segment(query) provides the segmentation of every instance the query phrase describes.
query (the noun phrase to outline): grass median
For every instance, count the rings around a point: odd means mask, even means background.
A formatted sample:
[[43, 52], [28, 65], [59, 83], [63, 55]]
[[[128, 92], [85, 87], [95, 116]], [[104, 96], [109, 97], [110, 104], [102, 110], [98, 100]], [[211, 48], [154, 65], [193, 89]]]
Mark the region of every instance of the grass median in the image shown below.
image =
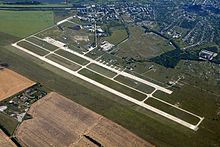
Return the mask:
[[84, 65], [85, 65], [89, 63], [89, 61], [78, 56], [63, 50], [59, 50], [54, 53], [56, 53], [66, 58], [68, 58], [68, 59], [73, 61], [79, 64]]
[[41, 46], [46, 49], [52, 51], [56, 50], [57, 48], [57, 47], [53, 45], [48, 43], [45, 41], [38, 39], [34, 37], [30, 37], [30, 38], [25, 39], [37, 45]]
[[147, 96], [136, 91], [125, 86], [115, 82], [102, 76], [91, 71], [87, 69], [81, 69], [79, 73], [85, 76], [98, 82], [111, 88], [116, 90], [133, 98], [140, 101], [144, 100], [146, 97]]
[[28, 50], [41, 56], [44, 56], [48, 54], [49, 52], [36, 46], [29, 43], [25, 41], [22, 41], [20, 42], [16, 45], [20, 45], [19, 46], [24, 48]]
[[145, 103], [158, 109], [163, 111], [167, 113], [183, 120], [192, 124], [196, 125], [199, 121], [200, 119], [192, 115], [181, 110], [171, 106], [165, 103], [159, 101], [153, 98], [150, 98], [146, 100]]

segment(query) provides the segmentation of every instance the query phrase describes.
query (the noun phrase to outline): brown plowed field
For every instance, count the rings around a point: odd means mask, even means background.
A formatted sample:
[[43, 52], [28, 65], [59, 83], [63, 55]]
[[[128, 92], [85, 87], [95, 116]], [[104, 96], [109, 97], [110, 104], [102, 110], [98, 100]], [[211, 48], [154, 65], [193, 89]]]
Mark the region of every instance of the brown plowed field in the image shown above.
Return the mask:
[[33, 104], [28, 113], [32, 115], [34, 119], [27, 120], [22, 123], [16, 132], [16, 136], [23, 146], [32, 147], [63, 146], [61, 147], [89, 146], [94, 147], [99, 145], [96, 144], [100, 144], [104, 146], [119, 146], [117, 147], [126, 146], [126, 147], [133, 146], [141, 147], [144, 146], [152, 146], [151, 144], [143, 140], [130, 132], [126, 129], [99, 115], [86, 108], [85, 108], [66, 98], [56, 93], [50, 93], [45, 97]]
[[4, 68], [6, 69], [0, 70], [0, 101], [1, 101], [22, 91], [29, 87], [33, 86], [36, 83], [32, 81], [11, 70]]
[[0, 131], [0, 147], [16, 147], [16, 146], [5, 133], [1, 130]]

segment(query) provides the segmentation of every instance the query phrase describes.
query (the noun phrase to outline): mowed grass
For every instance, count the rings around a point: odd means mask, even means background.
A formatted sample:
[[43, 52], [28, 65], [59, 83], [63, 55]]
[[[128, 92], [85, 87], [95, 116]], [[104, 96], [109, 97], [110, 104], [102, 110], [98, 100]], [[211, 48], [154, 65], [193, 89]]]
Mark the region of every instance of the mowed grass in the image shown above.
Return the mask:
[[30, 37], [25, 40], [27, 40], [31, 42], [44, 48], [48, 50], [53, 51], [57, 49], [57, 47], [53, 45], [48, 43], [45, 41], [39, 39], [35, 37]]
[[83, 65], [85, 65], [89, 63], [89, 61], [78, 56], [68, 52], [60, 49], [61, 50], [56, 51], [55, 53], [56, 53], [64, 57], [77, 63]]
[[41, 56], [43, 56], [49, 53], [49, 52], [41, 48], [26, 41], [22, 41], [18, 43], [17, 44], [17, 45], [24, 48], [37, 54]]
[[1, 9], [0, 14], [0, 20], [1, 18], [0, 25], [0, 32], [8, 33], [9, 34], [18, 37], [22, 38], [37, 32], [50, 26], [54, 24], [54, 20], [53, 13], [52, 11], [2, 11]]
[[87, 69], [83, 69], [78, 72], [83, 75], [100, 83], [118, 91], [131, 97], [140, 101], [144, 100], [146, 97], [147, 96], [136, 91], [125, 86], [115, 82], [102, 76], [95, 73]]
[[28, 50], [41, 56], [43, 56], [49, 53], [49, 52], [36, 46], [25, 41], [22, 41], [20, 42], [16, 45], [20, 45], [19, 46], [24, 48]]
[[146, 100], [145, 103], [158, 109], [163, 111], [167, 113], [183, 120], [190, 123], [195, 125], [199, 122], [199, 118], [196, 117], [190, 114], [176, 108], [164, 103], [157, 100], [153, 98], [150, 98]]
[[131, 86], [131, 87], [136, 88], [136, 89], [149, 94], [153, 92], [155, 88], [152, 87], [145, 84], [139, 82], [130, 78], [122, 76], [123, 75], [120, 75], [118, 76], [114, 79], [124, 84]]
[[63, 58], [54, 54], [51, 54], [46, 57], [46, 58], [51, 60], [65, 67], [74, 71], [75, 71], [81, 68], [82, 67], [78, 65]]
[[92, 63], [93, 64], [90, 64], [87, 66], [88, 68], [93, 70], [110, 78], [113, 78], [116, 74], [116, 73], [112, 71], [100, 66], [96, 64]]
[[171, 97], [172, 94], [170, 95], [159, 90], [157, 90], [153, 95], [153, 96], [158, 98], [162, 100], [172, 104], [175, 104], [179, 101], [176, 101], [180, 98], [177, 97], [176, 99], [172, 98], [172, 95]]

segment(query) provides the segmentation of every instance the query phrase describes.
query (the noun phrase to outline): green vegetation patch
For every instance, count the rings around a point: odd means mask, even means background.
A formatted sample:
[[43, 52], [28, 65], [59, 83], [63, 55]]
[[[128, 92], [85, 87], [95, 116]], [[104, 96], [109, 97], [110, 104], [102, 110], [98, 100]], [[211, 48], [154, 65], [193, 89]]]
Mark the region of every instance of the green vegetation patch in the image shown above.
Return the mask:
[[53, 16], [53, 12], [51, 11], [18, 11], [1, 11], [0, 14], [1, 21], [0, 22], [0, 32], [2, 32], [10, 34], [14, 36], [22, 38], [37, 32], [50, 26], [54, 24]]
[[128, 35], [126, 30], [124, 29], [114, 29], [113, 31], [112, 29], [111, 35], [109, 37], [105, 37], [104, 39], [113, 44], [116, 45], [118, 44], [127, 38], [128, 38]]
[[21, 39], [19, 38], [14, 36], [6, 33], [0, 32], [0, 46], [4, 46], [15, 42]]
[[132, 87], [141, 91], [149, 94], [153, 92], [154, 90], [154, 88], [145, 84], [139, 82], [135, 80], [131, 79], [127, 77], [125, 77], [121, 75], [118, 76], [114, 79], [122, 83]]
[[113, 81], [104, 77], [93, 72], [87, 69], [81, 69], [79, 73], [85, 76], [98, 82], [111, 88], [116, 90], [129, 96], [140, 101], [144, 100], [146, 97], [146, 95], [140, 93], [127, 87]]
[[53, 45], [48, 43], [45, 41], [39, 39], [35, 37], [32, 37], [25, 39], [37, 45], [42, 46], [42, 47], [51, 51], [53, 51], [57, 49], [57, 47]]
[[50, 55], [45, 58], [47, 58], [65, 67], [75, 71], [81, 68], [80, 67], [80, 66], [63, 58], [58, 56], [54, 54], [50, 54]]
[[116, 74], [116, 73], [112, 71], [100, 66], [96, 64], [93, 63], [87, 66], [87, 67], [97, 72], [99, 72], [99, 73], [104, 75], [110, 78], [114, 77]]
[[54, 52], [60, 55], [73, 61], [79, 64], [84, 65], [88, 64], [89, 62], [89, 61], [78, 56], [66, 51], [62, 50], [57, 50], [59, 51]]
[[199, 118], [196, 117], [190, 114], [176, 108], [164, 103], [157, 100], [153, 98], [150, 98], [146, 100], [145, 103], [156, 108], [165, 112], [176, 117], [186, 121], [187, 122], [188, 122], [195, 125], [199, 122]]
[[18, 124], [18, 123], [19, 122], [5, 114], [0, 112], [0, 128], [6, 132], [4, 133], [8, 133], [6, 134], [11, 136], [16, 128]]
[[44, 56], [49, 53], [49, 52], [36, 46], [29, 43], [25, 41], [22, 41], [18, 43], [18, 45], [30, 51], [32, 51], [32, 52], [37, 54], [41, 56]]
[[141, 27], [135, 26], [130, 26], [129, 28], [130, 36], [128, 40], [118, 46], [120, 49], [118, 52], [118, 54], [122, 57], [131, 57], [137, 59], [144, 59], [157, 56], [163, 53], [174, 49], [169, 43], [168, 41], [161, 37], [155, 34], [151, 33], [145, 33], [145, 30]]
[[170, 103], [173, 104], [177, 103], [177, 99], [172, 98], [171, 95], [170, 95], [159, 90], [157, 90], [153, 95], [153, 96], [165, 101]]

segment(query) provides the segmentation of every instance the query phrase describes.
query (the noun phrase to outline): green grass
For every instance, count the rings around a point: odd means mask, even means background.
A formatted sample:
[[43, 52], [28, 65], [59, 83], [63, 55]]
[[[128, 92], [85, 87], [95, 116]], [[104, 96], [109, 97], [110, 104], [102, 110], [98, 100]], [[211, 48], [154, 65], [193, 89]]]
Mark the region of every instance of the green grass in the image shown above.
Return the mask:
[[22, 41], [20, 42], [16, 45], [20, 45], [19, 46], [24, 48], [28, 50], [33, 52], [34, 53], [39, 54], [37, 55], [43, 56], [49, 53], [49, 52], [40, 48], [25, 41]]
[[0, 7], [29, 7], [27, 8], [36, 7], [56, 7], [54, 8], [59, 7], [65, 7], [70, 6], [72, 5], [62, 4], [50, 4], [46, 3], [38, 5], [22, 5], [16, 4], [18, 5], [14, 4], [13, 5], [11, 4], [5, 4], [1, 3], [1, 0], [0, 2]]
[[16, 128], [18, 124], [18, 122], [14, 119], [5, 114], [0, 112], [0, 128], [4, 130], [7, 134], [8, 135], [10, 135], [11, 136]]
[[0, 14], [0, 19], [1, 17], [0, 26], [0, 32], [8, 33], [9, 34], [18, 37], [22, 38], [37, 32], [54, 24], [53, 16], [53, 12], [49, 11], [2, 11], [1, 9]]
[[116, 90], [129, 96], [140, 101], [145, 99], [146, 97], [147, 96], [136, 91], [122, 85], [111, 80], [106, 78], [91, 71], [86, 69], [83, 69], [79, 71], [79, 73], [98, 82], [111, 88]]
[[0, 46], [4, 46], [15, 42], [19, 40], [21, 38], [16, 37], [6, 33], [0, 32]]
[[84, 55], [90, 58], [95, 60], [96, 59], [105, 54], [107, 52], [105, 52], [98, 48], [95, 49]]
[[143, 28], [136, 26], [130, 26], [129, 29], [130, 35], [129, 40], [119, 45], [119, 50], [117, 53], [122, 57], [126, 57], [126, 56], [135, 58], [139, 59], [143, 59], [150, 58], [156, 56], [157, 56], [163, 53], [175, 49], [169, 44], [170, 43], [157, 35], [150, 33], [147, 34], [145, 33]]
[[174, 99], [173, 97], [172, 99], [172, 96], [168, 94], [158, 90], [153, 94], [153, 96], [165, 101], [170, 103], [173, 104], [177, 103], [179, 98]]
[[112, 71], [100, 66], [96, 64], [93, 63], [87, 66], [88, 68], [93, 70], [110, 78], [113, 78], [116, 74], [117, 73], [113, 72]]
[[54, 54], [50, 54], [50, 55], [46, 57], [46, 58], [51, 60], [65, 67], [74, 71], [78, 70], [80, 67], [80, 66], [63, 58], [58, 56]]
[[25, 39], [37, 45], [42, 46], [42, 47], [51, 51], [53, 51], [57, 49], [57, 47], [53, 45], [48, 43], [45, 41], [38, 39], [34, 37], [30, 37], [30, 38]]
[[127, 33], [125, 29], [115, 29], [117, 30], [113, 30], [111, 36], [102, 38], [105, 40], [106, 40], [111, 43], [115, 45], [116, 45], [127, 38], [128, 37]]
[[[197, 109], [200, 113], [204, 112], [205, 116], [205, 119], [197, 132], [192, 131], [149, 111], [144, 110], [140, 110], [140, 107], [133, 106], [120, 98], [81, 80], [57, 69], [41, 62], [30, 56], [29, 56], [22, 52], [13, 48], [8, 47], [0, 49], [0, 59], [10, 64], [10, 68], [31, 79], [39, 82], [51, 89], [92, 110], [110, 119], [128, 129], [139, 136], [159, 147], [168, 147], [176, 146], [180, 147], [191, 146], [195, 146], [204, 147], [213, 145], [218, 146], [220, 145], [220, 122], [212, 119], [217, 117], [216, 116], [218, 97], [196, 90], [188, 85], [184, 90], [177, 91], [185, 95], [186, 92], [194, 94], [195, 98], [189, 97], [184, 104], [188, 105], [193, 110]], [[192, 102], [195, 100], [196, 103]]]
[[56, 53], [62, 56], [75, 62], [82, 65], [85, 65], [89, 63], [89, 61], [87, 61], [87, 60], [73, 54], [63, 50], [59, 50], [54, 53]]
[[120, 75], [118, 76], [114, 79], [124, 84], [128, 85], [141, 91], [149, 94], [153, 92], [154, 90], [154, 88], [145, 84], [139, 82], [134, 80], [127, 77], [121, 76], [123, 75]]
[[176, 116], [176, 117], [181, 119], [185, 121], [195, 125], [199, 122], [199, 118], [196, 117], [192, 115], [178, 109], [168, 105], [168, 104], [163, 103], [153, 98], [150, 98], [146, 100], [145, 103], [156, 108], [165, 112], [171, 115]]

